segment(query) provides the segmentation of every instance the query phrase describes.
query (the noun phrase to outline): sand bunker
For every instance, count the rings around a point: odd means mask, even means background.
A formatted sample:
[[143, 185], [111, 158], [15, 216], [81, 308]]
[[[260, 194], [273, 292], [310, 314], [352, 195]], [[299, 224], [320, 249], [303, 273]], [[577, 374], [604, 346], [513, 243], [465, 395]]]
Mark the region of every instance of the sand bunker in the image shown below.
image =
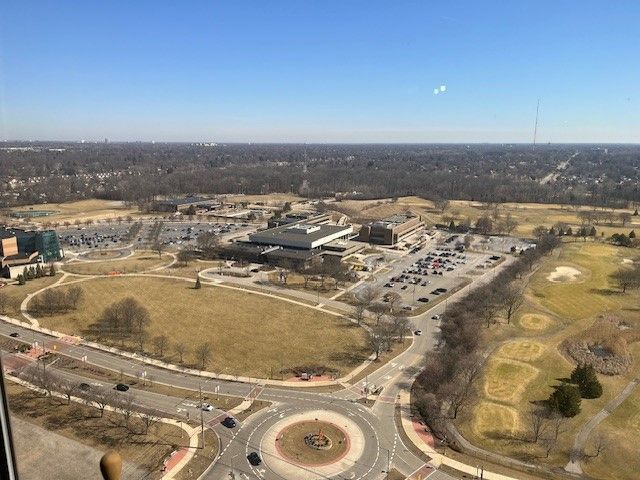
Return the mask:
[[573, 282], [578, 280], [582, 274], [578, 269], [572, 267], [564, 266], [559, 266], [552, 272], [547, 276], [547, 280], [554, 283], [562, 283]]

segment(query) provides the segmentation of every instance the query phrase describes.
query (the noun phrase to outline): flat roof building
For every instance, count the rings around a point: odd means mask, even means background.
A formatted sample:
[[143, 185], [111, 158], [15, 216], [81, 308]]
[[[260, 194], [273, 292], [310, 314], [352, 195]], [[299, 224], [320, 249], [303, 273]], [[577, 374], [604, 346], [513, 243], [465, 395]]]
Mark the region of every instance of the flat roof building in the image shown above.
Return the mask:
[[394, 245], [408, 236], [414, 233], [419, 229], [425, 225], [419, 216], [408, 214], [396, 214], [379, 221], [372, 222], [361, 227], [357, 240], [370, 243], [386, 245]]
[[162, 200], [154, 201], [151, 208], [153, 211], [173, 213], [185, 210], [192, 206], [195, 208], [199, 208], [204, 209], [220, 203], [218, 200], [194, 196], [191, 196], [183, 198]]
[[343, 238], [349, 237], [353, 232], [352, 226], [300, 223], [295, 223], [277, 227], [254, 233], [249, 235], [249, 241], [256, 244], [287, 247], [297, 249], [304, 249], [309, 250], [318, 248], [332, 241]]

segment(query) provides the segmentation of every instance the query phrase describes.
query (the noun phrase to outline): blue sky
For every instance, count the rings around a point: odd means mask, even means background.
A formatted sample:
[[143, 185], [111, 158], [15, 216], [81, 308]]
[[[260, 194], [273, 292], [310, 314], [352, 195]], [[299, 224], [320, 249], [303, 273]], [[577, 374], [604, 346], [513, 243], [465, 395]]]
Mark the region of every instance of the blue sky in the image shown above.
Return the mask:
[[[0, 2], [0, 139], [89, 139], [179, 141], [330, 142], [530, 142], [532, 137], [537, 98], [541, 98], [539, 140], [545, 142], [640, 142], [640, 2], [630, 1], [420, 1], [283, 0], [241, 1], [52, 1]], [[434, 96], [433, 89], [446, 84], [446, 92]]]

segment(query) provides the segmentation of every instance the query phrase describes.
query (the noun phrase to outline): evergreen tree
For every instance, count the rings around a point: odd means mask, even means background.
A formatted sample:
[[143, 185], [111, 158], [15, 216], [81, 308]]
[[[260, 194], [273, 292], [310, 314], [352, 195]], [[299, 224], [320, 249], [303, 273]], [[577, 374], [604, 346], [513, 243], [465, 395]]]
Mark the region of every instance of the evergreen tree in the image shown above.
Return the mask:
[[577, 365], [571, 374], [571, 381], [576, 384], [577, 384], [581, 397], [587, 399], [599, 398], [602, 394], [602, 386], [597, 377], [594, 367], [591, 364]]
[[628, 238], [633, 239], [637, 238], [636, 237], [635, 231], [633, 230], [629, 233]]
[[595, 228], [596, 227], [592, 226], [590, 232], [589, 231], [589, 236], [595, 237], [597, 233]]
[[568, 227], [565, 233], [565, 235], [570, 236], [574, 235], [573, 234], [572, 228], [570, 227]]
[[636, 208], [633, 214], [634, 216], [638, 216], [639, 215], [638, 210], [637, 208]]
[[54, 265], [53, 262], [50, 266], [49, 273], [50, 276], [55, 276], [56, 274], [56, 270]]
[[449, 230], [454, 231], [456, 228], [456, 226], [453, 220], [452, 219], [449, 225]]
[[19, 274], [17, 277], [17, 278], [19, 285], [25, 285], [26, 283], [26, 279], [24, 275], [23, 274]]
[[566, 383], [564, 383], [554, 389], [547, 402], [550, 408], [560, 413], [565, 417], [573, 417], [580, 413], [581, 396], [577, 387]]
[[25, 281], [29, 280], [29, 271], [28, 267], [25, 266], [23, 270], [22, 276], [23, 276]]
[[201, 283], [199, 275], [196, 279], [195, 288], [196, 289], [200, 289], [201, 287]]

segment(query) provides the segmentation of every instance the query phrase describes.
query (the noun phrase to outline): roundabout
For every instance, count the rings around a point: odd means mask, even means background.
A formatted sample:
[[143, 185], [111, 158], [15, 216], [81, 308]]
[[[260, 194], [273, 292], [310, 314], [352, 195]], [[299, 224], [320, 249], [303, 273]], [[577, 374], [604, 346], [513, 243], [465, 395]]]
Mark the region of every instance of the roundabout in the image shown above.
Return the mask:
[[276, 436], [276, 448], [282, 456], [295, 463], [307, 466], [319, 466], [331, 464], [339, 460], [347, 454], [350, 446], [350, 439], [348, 434], [338, 426], [333, 423], [313, 419], [299, 422], [286, 427]]
[[265, 462], [265, 466], [278, 478], [294, 478], [302, 480], [314, 480], [335, 477], [349, 472], [354, 474], [352, 478], [366, 478], [374, 465], [368, 464], [358, 465], [362, 458], [376, 459], [373, 464], [377, 462], [379, 446], [376, 433], [371, 424], [365, 417], [350, 414], [342, 409], [329, 409], [325, 407], [321, 410], [289, 410], [285, 416], [281, 414], [269, 416], [251, 432], [260, 438], [260, 453]]

